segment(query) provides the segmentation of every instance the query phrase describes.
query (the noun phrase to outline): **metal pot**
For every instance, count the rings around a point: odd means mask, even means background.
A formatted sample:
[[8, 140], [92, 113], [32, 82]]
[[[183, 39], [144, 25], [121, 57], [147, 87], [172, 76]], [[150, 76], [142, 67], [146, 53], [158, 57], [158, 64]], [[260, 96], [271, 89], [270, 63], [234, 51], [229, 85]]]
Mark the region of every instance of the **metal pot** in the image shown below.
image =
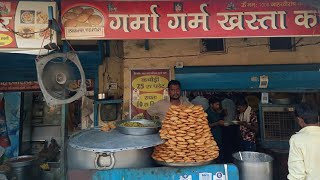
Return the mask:
[[234, 162], [234, 163], [238, 168], [239, 170], [240, 180], [272, 180], [273, 176], [273, 172], [272, 165], [273, 158], [269, 155], [263, 153], [253, 152], [239, 152], [233, 154]]
[[104, 93], [99, 93], [98, 95], [98, 99], [101, 100], [102, 100], [106, 98], [106, 94]]
[[95, 152], [84, 150], [80, 150], [69, 146], [68, 149], [68, 168], [73, 169], [96, 169], [100, 170], [104, 169], [121, 168], [136, 168], [151, 167], [155, 165], [151, 157], [151, 153], [153, 152], [153, 148], [138, 149], [115, 152]]
[[37, 159], [33, 156], [29, 155], [24, 155], [26, 156], [20, 156], [13, 158], [9, 159], [7, 162], [11, 168], [10, 175], [11, 175], [11, 179], [22, 180], [36, 179], [39, 174], [39, 167], [38, 169], [35, 165], [35, 160]]
[[[5, 179], [3, 176], [4, 176], [8, 179], [9, 179], [10, 171], [10, 167], [6, 164], [2, 164], [4, 165], [0, 165], [0, 180], [1, 178]], [[1, 176], [2, 175], [2, 178]]]
[[133, 168], [152, 167], [154, 164], [151, 155], [153, 149], [152, 147], [163, 143], [159, 135], [160, 134], [155, 134], [140, 136], [126, 135], [121, 133], [116, 129], [114, 129], [109, 132], [102, 132], [98, 127], [93, 129], [89, 129], [74, 135], [69, 139], [68, 152], [68, 167], [71, 169], [94, 169], [103, 170], [115, 168]]

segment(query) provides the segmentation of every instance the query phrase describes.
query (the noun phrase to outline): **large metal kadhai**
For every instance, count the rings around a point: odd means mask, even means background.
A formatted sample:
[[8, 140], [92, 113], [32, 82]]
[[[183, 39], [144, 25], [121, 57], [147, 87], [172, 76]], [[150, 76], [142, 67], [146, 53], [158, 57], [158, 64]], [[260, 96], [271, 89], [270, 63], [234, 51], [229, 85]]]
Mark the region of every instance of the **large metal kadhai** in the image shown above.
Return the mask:
[[[161, 122], [159, 121], [143, 119], [136, 119], [132, 120], [125, 120], [117, 122], [116, 126], [119, 131], [120, 132], [124, 134], [141, 136], [144, 135], [146, 135], [158, 133], [158, 132], [161, 127]], [[135, 122], [140, 123], [146, 127], [130, 127], [124, 126], [121, 124], [125, 123], [129, 123], [131, 122]]]
[[95, 152], [115, 152], [127, 150], [142, 149], [156, 146], [165, 142], [161, 139], [158, 133], [149, 135], [140, 136], [126, 135], [119, 132], [118, 130], [114, 129], [109, 132], [103, 132], [99, 129], [96, 128], [94, 129], [85, 130], [80, 133], [74, 135], [70, 138], [69, 145], [74, 148], [84, 150]]
[[151, 167], [153, 163], [151, 156], [153, 149], [152, 147], [161, 144], [165, 142], [160, 139], [159, 133], [155, 134], [140, 136], [126, 135], [119, 132], [118, 130], [114, 129], [109, 132], [104, 132], [99, 129], [89, 129], [81, 132], [72, 136], [69, 141], [68, 156], [68, 165], [70, 169], [92, 169], [105, 170], [115, 168], [136, 168]]

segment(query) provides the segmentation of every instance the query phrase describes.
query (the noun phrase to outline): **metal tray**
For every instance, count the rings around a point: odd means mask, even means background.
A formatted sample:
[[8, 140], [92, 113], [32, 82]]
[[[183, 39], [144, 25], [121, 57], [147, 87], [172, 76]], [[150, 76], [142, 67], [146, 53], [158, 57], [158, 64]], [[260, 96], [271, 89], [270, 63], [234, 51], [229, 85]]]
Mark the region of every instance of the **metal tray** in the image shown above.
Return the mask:
[[73, 135], [69, 138], [69, 145], [76, 149], [85, 150], [95, 152], [117, 152], [127, 150], [142, 149], [150, 147], [156, 146], [165, 142], [160, 138], [159, 134], [153, 134], [149, 135], [141, 136], [126, 135], [121, 133], [116, 129], [114, 129], [108, 132], [104, 132], [99, 129], [101, 128], [93, 128], [91, 129], [83, 130]]
[[214, 160], [204, 162], [200, 162], [188, 163], [176, 162], [170, 163], [168, 162], [155, 160], [156, 163], [160, 165], [166, 166], [179, 167], [185, 167], [198, 166], [202, 166], [214, 163], [216, 161]]
[[[143, 119], [136, 119], [132, 120], [123, 120], [116, 123], [117, 128], [119, 132], [124, 134], [131, 135], [141, 136], [142, 135], [146, 135], [158, 133], [158, 132], [161, 127], [161, 122], [159, 121]], [[121, 126], [122, 122], [123, 124], [125, 122], [138, 122], [145, 125], [154, 125], [151, 127], [129, 127]]]

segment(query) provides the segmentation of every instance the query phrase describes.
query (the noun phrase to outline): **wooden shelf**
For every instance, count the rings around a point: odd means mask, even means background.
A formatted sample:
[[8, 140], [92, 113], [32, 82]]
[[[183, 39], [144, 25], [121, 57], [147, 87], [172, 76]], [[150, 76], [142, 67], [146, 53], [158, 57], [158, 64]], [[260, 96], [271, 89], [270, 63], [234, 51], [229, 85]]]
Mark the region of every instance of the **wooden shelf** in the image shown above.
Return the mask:
[[33, 124], [30, 126], [35, 127], [40, 127], [53, 126], [62, 126], [59, 124]]

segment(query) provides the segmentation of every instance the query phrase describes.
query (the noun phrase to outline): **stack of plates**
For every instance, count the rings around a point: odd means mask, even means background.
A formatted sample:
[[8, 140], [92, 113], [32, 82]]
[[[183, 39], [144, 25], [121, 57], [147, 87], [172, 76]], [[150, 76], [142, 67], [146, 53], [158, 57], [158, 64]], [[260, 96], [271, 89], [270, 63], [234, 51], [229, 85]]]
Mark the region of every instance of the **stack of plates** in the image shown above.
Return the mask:
[[226, 122], [225, 121], [224, 126], [234, 125], [238, 125], [240, 121], [239, 121], [233, 120], [235, 121]]

